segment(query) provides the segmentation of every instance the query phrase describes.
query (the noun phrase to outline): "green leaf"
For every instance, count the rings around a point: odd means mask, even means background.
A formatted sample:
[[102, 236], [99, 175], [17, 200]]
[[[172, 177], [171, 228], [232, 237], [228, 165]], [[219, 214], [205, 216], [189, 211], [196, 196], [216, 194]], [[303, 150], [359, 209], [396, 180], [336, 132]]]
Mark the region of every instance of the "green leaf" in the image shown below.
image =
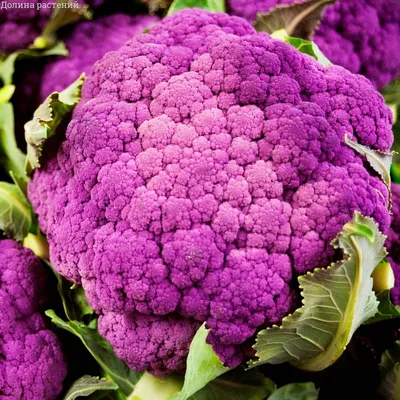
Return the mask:
[[356, 329], [363, 323], [374, 316], [378, 309], [378, 302], [372, 289], [373, 283], [371, 275], [375, 267], [387, 254], [384, 245], [386, 237], [380, 233], [377, 225], [372, 219], [364, 217], [359, 213], [355, 212], [352, 220], [345, 225], [331, 245], [336, 249], [341, 249], [344, 254], [343, 260], [335, 263], [325, 269], [316, 269], [312, 272], [298, 278], [303, 298], [303, 306], [282, 320], [282, 327], [274, 326], [259, 332], [254, 348], [258, 359], [250, 363], [252, 367], [266, 363], [276, 364], [285, 362], [289, 362], [299, 368], [312, 371], [318, 371], [328, 367], [338, 359], [345, 349]]
[[307, 40], [288, 36], [283, 40], [292, 45], [299, 51], [304, 54], [308, 54], [318, 61], [324, 66], [328, 66], [332, 65], [332, 64], [321, 51], [317, 45], [317, 44], [312, 41]]
[[394, 345], [394, 346], [387, 350], [383, 353], [380, 365], [380, 369], [383, 374], [389, 373], [397, 363], [400, 362], [400, 341], [396, 341]]
[[68, 52], [65, 46], [62, 42], [57, 42], [51, 47], [43, 50], [34, 48], [21, 50], [15, 52], [9, 55], [3, 60], [0, 63], [0, 79], [2, 80], [4, 85], [11, 85], [13, 82], [13, 76], [15, 69], [15, 63], [17, 60], [29, 58], [35, 58], [47, 56], [53, 56], [58, 55], [63, 56], [67, 56]]
[[[399, 183], [400, 183], [400, 118], [398, 118], [399, 112], [396, 113], [397, 119], [394, 124], [392, 128], [394, 136], [394, 142], [391, 150], [395, 152], [393, 156], [393, 163], [391, 168], [392, 176], [394, 180], [394, 182]], [[400, 110], [400, 105], [399, 108]]]
[[210, 382], [202, 389], [189, 398], [189, 400], [218, 400], [222, 399], [237, 400], [261, 400], [265, 399], [276, 390], [276, 386], [270, 379], [266, 378], [263, 374], [256, 370], [245, 371], [240, 367], [219, 377]]
[[72, 287], [69, 291], [70, 298], [72, 303], [76, 306], [75, 309], [75, 315], [77, 320], [81, 321], [85, 318], [83, 317], [89, 316], [94, 314], [94, 312], [89, 305], [87, 301], [85, 293], [82, 287], [78, 287], [74, 289]]
[[137, 382], [140, 378], [140, 374], [132, 370], [121, 360], [117, 358], [110, 343], [100, 336], [100, 334], [95, 330], [88, 327], [82, 323], [77, 321], [72, 321], [66, 322], [57, 316], [53, 310], [47, 310], [45, 313], [57, 327], [68, 331], [78, 337], [100, 366], [105, 372], [126, 396], [131, 395]]
[[86, 375], [75, 381], [65, 396], [63, 400], [74, 400], [80, 397], [87, 397], [97, 391], [114, 390], [118, 389], [118, 385], [112, 382], [107, 381], [103, 378], [95, 377]]
[[24, 196], [27, 197], [27, 193], [28, 177], [25, 175], [22, 176], [13, 172], [14, 171], [9, 171], [10, 176], [13, 182], [19, 189]]
[[156, 377], [146, 372], [145, 372], [135, 387], [135, 390], [129, 398], [131, 400], [169, 400], [176, 393], [181, 389], [182, 385], [182, 379], [176, 375], [172, 375], [164, 377]]
[[0, 63], [0, 78], [2, 81], [4, 86], [5, 85], [12, 85], [13, 81], [13, 76], [15, 69], [15, 62], [17, 58], [20, 54], [20, 52], [14, 52], [8, 56], [3, 60]]
[[176, 400], [185, 400], [200, 390], [208, 383], [229, 370], [229, 368], [223, 366], [223, 364], [219, 359], [212, 348], [213, 347], [205, 342], [208, 334], [208, 331], [203, 324], [199, 329], [194, 337], [190, 346], [184, 383], [182, 390], [171, 399]]
[[55, 92], [48, 96], [45, 100], [34, 113], [33, 119], [25, 124], [25, 138], [27, 142], [27, 154], [25, 168], [28, 175], [32, 173], [35, 168], [40, 168], [40, 159], [43, 147], [47, 139], [55, 135], [57, 128], [67, 114], [71, 112], [80, 100], [83, 83], [85, 78], [83, 73], [77, 80], [61, 92]]
[[71, 283], [58, 274], [48, 260], [44, 260], [48, 266], [53, 272], [56, 277], [57, 281], [57, 288], [61, 298], [65, 315], [69, 321], [82, 321], [86, 316], [90, 316], [94, 315], [94, 312], [89, 305], [86, 298], [85, 293], [82, 287], [78, 286], [73, 286], [71, 289]]
[[400, 400], [400, 341], [397, 341], [394, 346], [390, 349], [383, 353], [380, 365], [382, 380], [379, 386], [378, 391], [382, 398], [386, 400]]
[[389, 106], [393, 113], [393, 125], [394, 143], [392, 147], [392, 151], [396, 152], [393, 157], [393, 163], [391, 169], [392, 176], [395, 183], [400, 183], [400, 119], [399, 117], [400, 113], [400, 77], [398, 79], [388, 84], [381, 92], [385, 99], [386, 104]]
[[391, 174], [394, 183], [400, 183], [400, 163], [393, 163], [391, 167]]
[[392, 162], [393, 154], [391, 153], [387, 153], [376, 150], [373, 150], [368, 147], [352, 141], [345, 134], [345, 140], [346, 144], [362, 155], [365, 156], [370, 165], [380, 176], [388, 188], [390, 188], [391, 182], [390, 170]]
[[167, 15], [170, 15], [183, 9], [188, 8], [199, 8], [207, 10], [211, 12], [225, 12], [225, 4], [224, 0], [174, 0], [171, 5], [168, 11]]
[[14, 92], [13, 77], [16, 60], [26, 58], [57, 55], [67, 55], [68, 53], [62, 43], [58, 42], [52, 47], [44, 51], [39, 51], [36, 49], [30, 49], [18, 51], [11, 54], [0, 61], [0, 76], [3, 86], [0, 90], [0, 161], [3, 168], [11, 175], [13, 174], [15, 178], [23, 179], [26, 183], [28, 179], [25, 174], [25, 167], [24, 154], [18, 147], [15, 139], [14, 124], [14, 116], [12, 104], [8, 103]]
[[11, 84], [6, 84], [8, 85], [4, 85], [0, 90], [0, 103], [5, 103], [9, 102], [15, 91], [15, 86]]
[[398, 120], [400, 110], [400, 106], [396, 104], [390, 104], [386, 103], [389, 108], [392, 112], [393, 116], [393, 124], [396, 124]]
[[385, 99], [386, 104], [400, 106], [400, 78], [397, 78], [399, 79], [393, 81], [386, 86], [386, 87], [381, 90], [381, 92]]
[[400, 307], [393, 304], [390, 299], [390, 291], [384, 291], [377, 294], [377, 298], [379, 302], [378, 312], [364, 324], [368, 324], [378, 322], [385, 320], [400, 318]]
[[281, 387], [274, 392], [267, 400], [318, 400], [318, 393], [320, 391], [316, 389], [314, 384], [310, 382], [306, 383], [292, 383]]
[[88, 400], [127, 400], [126, 396], [122, 394], [119, 397], [120, 391], [118, 390], [114, 390], [116, 391], [99, 391], [95, 392], [88, 397]]
[[303, 2], [296, 2], [290, 5], [278, 5], [267, 13], [258, 13], [254, 26], [256, 30], [266, 32], [270, 34], [284, 28], [289, 36], [310, 40], [318, 26], [322, 16], [322, 14], [326, 6], [332, 4], [337, 0], [307, 0]]
[[384, 400], [400, 400], [400, 362], [397, 362], [391, 371], [386, 375], [384, 379], [381, 383], [378, 390]]
[[148, 7], [150, 15], [151, 14], [153, 14], [159, 10], [164, 10], [168, 8], [170, 6], [171, 2], [170, 0], [141, 0], [141, 2], [145, 4]]
[[57, 39], [56, 35], [58, 30], [67, 25], [78, 22], [83, 19], [88, 20], [92, 19], [92, 14], [89, 10], [89, 8], [87, 4], [81, 5], [73, 0], [58, 0], [57, 5], [54, 9], [49, 21], [41, 34], [34, 42], [34, 47], [39, 48], [47, 48], [53, 45]]
[[2, 166], [7, 173], [11, 172], [14, 174], [25, 178], [24, 159], [25, 158], [23, 152], [18, 148], [15, 137], [14, 130], [14, 118], [13, 107], [11, 103], [0, 103], [0, 160]]
[[30, 205], [20, 191], [15, 185], [4, 182], [0, 182], [0, 230], [8, 237], [18, 241], [22, 241], [29, 231], [32, 220], [31, 217], [31, 209]]
[[16, 190], [20, 197], [26, 204], [29, 207], [31, 215], [31, 219], [29, 231], [30, 233], [37, 234], [41, 232], [38, 226], [37, 216], [34, 212], [30, 202], [29, 201], [27, 195], [27, 189], [28, 179], [26, 175], [22, 177], [13, 173], [13, 171], [10, 171], [10, 176], [12, 179], [15, 186]]

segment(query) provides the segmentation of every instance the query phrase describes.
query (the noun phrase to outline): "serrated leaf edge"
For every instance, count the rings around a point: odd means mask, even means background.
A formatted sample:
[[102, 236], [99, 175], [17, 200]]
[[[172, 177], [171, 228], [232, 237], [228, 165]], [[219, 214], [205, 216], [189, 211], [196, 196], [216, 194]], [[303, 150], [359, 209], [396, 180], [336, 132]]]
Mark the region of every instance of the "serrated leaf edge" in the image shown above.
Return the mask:
[[[316, 268], [312, 271], [307, 271], [305, 274], [298, 277], [299, 289], [300, 287], [301, 302], [302, 306], [296, 309], [294, 312], [287, 315], [281, 320], [281, 325], [273, 324], [272, 326], [265, 328], [261, 331], [257, 334], [253, 347], [256, 351], [256, 358], [258, 353], [256, 347], [259, 342], [260, 336], [260, 332], [263, 336], [266, 335], [262, 332], [267, 332], [273, 329], [277, 329], [282, 330], [284, 327], [284, 322], [289, 318], [295, 314], [302, 314], [304, 309], [307, 304], [306, 298], [303, 295], [305, 287], [302, 285], [302, 281], [305, 281], [305, 277], [314, 275], [320, 271], [328, 271], [335, 267], [339, 267], [351, 259], [351, 255], [345, 252], [345, 249], [342, 249], [343, 253], [343, 259], [339, 261], [333, 262], [326, 268]], [[378, 225], [373, 218], [369, 217], [362, 216], [360, 212], [356, 211], [355, 210], [354, 215], [356, 219], [362, 217], [370, 222], [374, 225], [384, 241], [386, 240], [387, 236], [381, 233], [379, 229]], [[332, 247], [336, 249], [340, 248], [339, 243], [340, 238], [346, 235], [342, 229], [330, 243]], [[250, 360], [248, 363], [249, 368], [259, 365], [258, 360]], [[386, 249], [387, 248], [383, 247], [385, 253], [388, 254]], [[294, 362], [288, 362], [294, 365], [297, 364]], [[326, 349], [323, 350], [326, 352]]]
[[[345, 134], [344, 139], [346, 144], [356, 152], [364, 157], [372, 169], [379, 175], [381, 179], [388, 189], [389, 193], [388, 211], [391, 213], [392, 205], [391, 180], [390, 166], [386, 177], [369, 161], [368, 156], [373, 157], [374, 153], [375, 153], [385, 156], [393, 157], [397, 153], [392, 151], [386, 152], [379, 150], [371, 149], [367, 146], [363, 145], [348, 138], [347, 134]], [[386, 167], [381, 161], [377, 160], [379, 164], [383, 166], [382, 170], [386, 171]], [[365, 153], [362, 152], [363, 148], [366, 148]], [[384, 197], [382, 193], [376, 190], [383, 197]], [[372, 153], [368, 153], [369, 150]]]

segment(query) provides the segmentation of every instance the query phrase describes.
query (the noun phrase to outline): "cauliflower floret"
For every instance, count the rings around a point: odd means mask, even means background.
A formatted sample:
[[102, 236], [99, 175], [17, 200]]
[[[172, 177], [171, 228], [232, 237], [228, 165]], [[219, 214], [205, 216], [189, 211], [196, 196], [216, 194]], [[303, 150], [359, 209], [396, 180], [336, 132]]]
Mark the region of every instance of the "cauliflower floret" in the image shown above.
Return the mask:
[[130, 365], [135, 365], [138, 370], [146, 370], [156, 375], [163, 375], [168, 374], [172, 371], [183, 371], [185, 365], [182, 361], [187, 357], [190, 344], [200, 324], [192, 320], [171, 314], [166, 317], [133, 313], [129, 314], [119, 314], [111, 312], [99, 317], [99, 332], [112, 343], [117, 356], [125, 360]]

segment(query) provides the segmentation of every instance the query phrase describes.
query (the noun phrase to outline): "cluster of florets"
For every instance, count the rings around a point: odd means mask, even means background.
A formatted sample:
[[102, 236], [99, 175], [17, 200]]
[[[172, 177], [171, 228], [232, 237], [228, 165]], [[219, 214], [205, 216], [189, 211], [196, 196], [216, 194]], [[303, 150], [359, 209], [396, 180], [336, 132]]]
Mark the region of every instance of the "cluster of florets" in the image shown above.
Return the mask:
[[117, 49], [134, 36], [141, 33], [152, 24], [153, 24], [159, 19], [155, 16], [143, 15], [132, 16], [123, 14], [115, 14], [107, 16], [100, 17], [92, 21], [84, 22], [77, 25], [64, 39], [66, 45], [69, 53], [67, 57], [59, 57], [54, 61], [48, 62], [44, 68], [40, 91], [40, 98], [44, 99], [51, 93], [55, 91], [60, 91], [64, 89], [78, 78], [81, 73], [89, 74], [95, 62], [101, 59], [106, 53]]
[[59, 343], [54, 333], [48, 330], [43, 316], [40, 312], [46, 300], [46, 273], [39, 261], [31, 251], [10, 240], [0, 240], [0, 389], [0, 399], [9, 399], [32, 400], [32, 399], [53, 400], [62, 392], [62, 384], [67, 371]]
[[128, 362], [131, 369], [163, 374], [184, 368], [188, 347], [196, 330], [204, 321], [210, 330], [208, 340], [226, 365], [235, 366], [243, 360], [243, 348], [260, 328], [279, 321], [292, 309], [294, 294], [293, 276], [327, 265], [336, 256], [329, 243], [356, 211], [375, 218], [384, 232], [389, 228], [388, 190], [379, 178], [345, 142], [344, 136], [377, 150], [387, 151], [392, 145], [391, 112], [368, 80], [337, 66], [325, 68], [315, 60], [264, 33], [257, 33], [244, 19], [194, 9], [182, 11], [164, 19], [147, 34], [139, 35], [117, 51], [109, 53], [95, 65], [92, 75], [84, 85], [82, 100], [75, 111], [58, 154], [37, 171], [29, 188], [29, 195], [49, 240], [51, 262], [62, 275], [83, 286], [91, 306], [100, 314], [99, 330], [113, 345], [117, 355]]
[[[396, 0], [338, 0], [333, 4], [327, 7], [315, 36], [315, 41], [327, 57], [334, 63], [342, 66], [354, 73], [364, 74], [377, 88], [381, 88], [400, 75], [400, 2]], [[300, 0], [257, 0], [250, 2], [243, 0], [228, 0], [228, 9], [231, 14], [241, 16], [252, 22], [256, 17], [257, 12], [267, 12], [278, 5], [290, 5]]]

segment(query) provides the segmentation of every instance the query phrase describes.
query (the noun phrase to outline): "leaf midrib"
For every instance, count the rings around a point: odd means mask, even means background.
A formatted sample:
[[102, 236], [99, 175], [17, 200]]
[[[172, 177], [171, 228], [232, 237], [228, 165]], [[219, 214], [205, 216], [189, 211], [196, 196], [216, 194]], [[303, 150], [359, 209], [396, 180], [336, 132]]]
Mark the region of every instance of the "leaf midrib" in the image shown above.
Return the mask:
[[[348, 323], [349, 319], [349, 315], [354, 315], [357, 302], [356, 298], [360, 288], [361, 280], [360, 267], [362, 263], [362, 253], [352, 235], [348, 238], [351, 240], [355, 250], [354, 256], [356, 259], [356, 274], [354, 282], [354, 288], [349, 292], [351, 293], [349, 298], [348, 305], [344, 311], [343, 316], [334, 337], [335, 339], [330, 342], [325, 351], [315, 358], [305, 362], [302, 362], [300, 366], [303, 370], [304, 366], [312, 367], [308, 370], [316, 371], [321, 370], [332, 364], [337, 360], [336, 356], [331, 356], [331, 354], [337, 352], [341, 353], [341, 349], [346, 346], [352, 325]], [[325, 362], [326, 359], [331, 361], [328, 363]], [[352, 286], [350, 279], [349, 281], [350, 286]], [[338, 268], [344, 268], [343, 265]], [[353, 321], [352, 317], [349, 321]]]
[[25, 216], [29, 221], [30, 217], [30, 211], [21, 199], [20, 199], [11, 192], [5, 190], [4, 188], [0, 187], [0, 195], [4, 194], [6, 198], [9, 197], [12, 201], [13, 199], [13, 203], [9, 203], [10, 209], [12, 206], [12, 204], [16, 204], [16, 206], [20, 209], [21, 213], [25, 215]]

